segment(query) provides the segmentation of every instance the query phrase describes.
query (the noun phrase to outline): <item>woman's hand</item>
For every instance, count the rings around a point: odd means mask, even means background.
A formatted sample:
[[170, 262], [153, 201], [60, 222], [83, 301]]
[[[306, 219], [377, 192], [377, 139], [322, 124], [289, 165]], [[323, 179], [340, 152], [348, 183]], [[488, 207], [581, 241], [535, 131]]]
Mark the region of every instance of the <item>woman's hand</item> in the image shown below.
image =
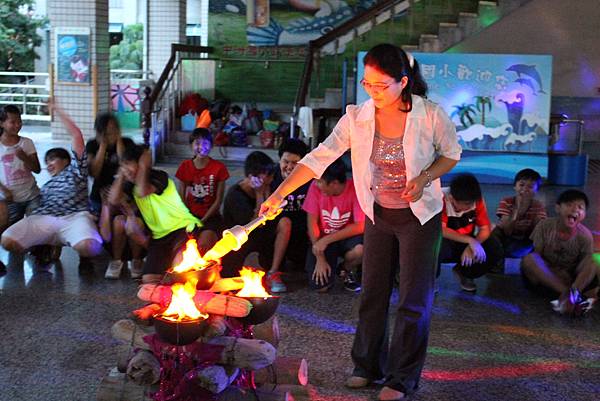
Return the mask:
[[322, 258], [317, 258], [315, 269], [313, 273], [312, 278], [316, 283], [316, 284], [320, 286], [324, 286], [328, 284], [328, 279], [331, 272], [331, 268], [327, 262]]
[[283, 201], [283, 196], [276, 191], [275, 191], [261, 204], [258, 215], [261, 216], [265, 215], [268, 216], [278, 213], [278, 209], [279, 209]]
[[420, 175], [412, 179], [406, 183], [405, 190], [401, 196], [405, 201], [410, 202], [415, 202], [422, 198], [424, 186], [428, 183], [427, 178]]

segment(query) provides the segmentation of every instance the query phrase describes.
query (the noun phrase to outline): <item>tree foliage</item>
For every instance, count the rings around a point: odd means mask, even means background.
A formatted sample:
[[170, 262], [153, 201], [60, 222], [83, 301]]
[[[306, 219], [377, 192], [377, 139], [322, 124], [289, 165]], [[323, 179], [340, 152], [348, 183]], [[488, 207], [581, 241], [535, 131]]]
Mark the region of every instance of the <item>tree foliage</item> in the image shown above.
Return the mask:
[[123, 40], [117, 45], [110, 46], [110, 69], [142, 70], [143, 64], [143, 24], [139, 23], [130, 25], [124, 27], [123, 34]]
[[33, 71], [34, 67], [34, 59], [39, 58], [33, 49], [41, 44], [42, 38], [37, 34], [36, 30], [44, 26], [48, 20], [33, 17], [33, 6], [35, 2], [32, 0], [0, 0], [0, 71]]

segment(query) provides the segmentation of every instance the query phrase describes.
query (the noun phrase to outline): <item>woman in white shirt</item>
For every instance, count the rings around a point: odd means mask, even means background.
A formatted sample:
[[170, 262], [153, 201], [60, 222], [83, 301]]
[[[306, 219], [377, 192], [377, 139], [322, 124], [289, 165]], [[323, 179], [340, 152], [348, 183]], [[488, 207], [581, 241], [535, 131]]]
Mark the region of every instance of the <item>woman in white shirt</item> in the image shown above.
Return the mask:
[[[382, 401], [403, 400], [417, 388], [426, 355], [436, 267], [441, 239], [441, 223], [442, 195], [439, 177], [451, 170], [460, 158], [461, 149], [458, 143], [454, 126], [443, 109], [422, 97], [427, 89], [414, 59], [397, 46], [382, 43], [371, 49], [364, 58], [364, 78], [360, 81], [371, 98], [358, 106], [350, 105], [328, 138], [300, 161], [293, 172], [262, 205], [261, 213], [272, 213], [287, 195], [310, 179], [320, 177], [328, 165], [350, 148], [354, 181], [359, 202], [367, 217], [364, 240], [362, 291], [358, 325], [352, 350], [352, 358], [355, 366], [353, 374], [345, 384], [352, 389], [366, 387], [376, 380], [384, 379], [384, 385], [377, 398]], [[399, 299], [391, 344], [387, 340], [387, 314], [397, 266], [392, 255], [394, 249], [399, 249]]]

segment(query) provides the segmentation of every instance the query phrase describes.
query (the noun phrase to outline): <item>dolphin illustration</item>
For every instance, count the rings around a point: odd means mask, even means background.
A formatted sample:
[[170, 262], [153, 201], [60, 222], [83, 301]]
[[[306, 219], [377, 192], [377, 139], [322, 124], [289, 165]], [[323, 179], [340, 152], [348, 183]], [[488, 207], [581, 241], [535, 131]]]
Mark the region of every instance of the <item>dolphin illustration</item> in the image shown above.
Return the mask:
[[514, 81], [522, 85], [525, 85], [531, 88], [533, 94], [537, 96], [535, 88], [532, 80], [531, 79], [523, 78], [519, 78]]
[[543, 91], [542, 79], [537, 70], [535, 65], [515, 64], [506, 69], [506, 71], [511, 71], [516, 72], [519, 78], [523, 75], [529, 76], [536, 81], [539, 87], [539, 93], [547, 93]]
[[249, 26], [246, 31], [248, 44], [254, 46], [280, 46], [305, 45], [310, 41], [318, 38], [350, 19], [354, 16], [354, 11], [344, 2], [340, 2], [339, 7], [327, 15], [311, 18], [303, 17], [292, 21], [285, 27], [272, 18], [268, 27], [259, 27]]

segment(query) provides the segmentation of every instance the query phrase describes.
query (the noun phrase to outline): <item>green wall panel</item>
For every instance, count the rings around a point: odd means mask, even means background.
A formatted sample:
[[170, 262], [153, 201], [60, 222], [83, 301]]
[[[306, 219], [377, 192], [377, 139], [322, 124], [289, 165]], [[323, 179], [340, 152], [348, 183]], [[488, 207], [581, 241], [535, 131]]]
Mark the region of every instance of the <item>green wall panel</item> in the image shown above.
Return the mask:
[[[209, 45], [216, 47], [215, 56], [223, 60], [216, 74], [216, 95], [240, 102], [268, 102], [293, 103], [303, 67], [303, 59], [299, 51], [291, 57], [285, 56], [273, 55], [277, 48], [249, 48], [246, 36], [246, 26], [245, 15], [225, 12], [210, 13], [209, 22]], [[389, 42], [400, 45], [407, 44], [418, 44], [420, 34], [436, 34], [439, 22], [457, 22], [459, 12], [477, 12], [478, 0], [422, 0], [413, 4], [407, 13], [379, 25], [361, 37], [346, 45], [345, 52], [336, 56], [328, 56], [320, 59], [318, 72], [314, 73], [311, 83], [311, 97], [322, 97], [327, 87], [341, 87], [341, 77], [343, 59], [349, 60], [349, 74], [353, 74], [356, 51], [367, 50], [378, 43]], [[287, 7], [271, 7], [271, 17], [283, 25], [302, 16], [312, 18], [311, 14], [300, 13]], [[270, 60], [268, 69], [264, 69], [264, 60]], [[349, 5], [357, 5], [358, 1], [348, 1]], [[287, 62], [277, 62], [278, 58]]]

